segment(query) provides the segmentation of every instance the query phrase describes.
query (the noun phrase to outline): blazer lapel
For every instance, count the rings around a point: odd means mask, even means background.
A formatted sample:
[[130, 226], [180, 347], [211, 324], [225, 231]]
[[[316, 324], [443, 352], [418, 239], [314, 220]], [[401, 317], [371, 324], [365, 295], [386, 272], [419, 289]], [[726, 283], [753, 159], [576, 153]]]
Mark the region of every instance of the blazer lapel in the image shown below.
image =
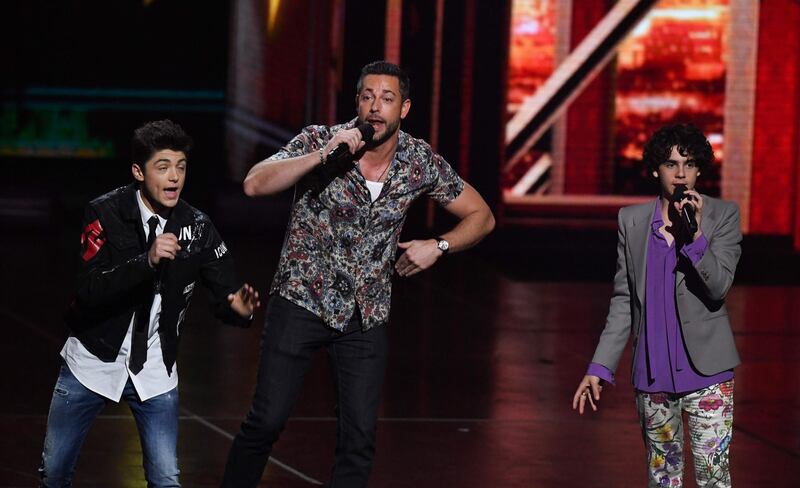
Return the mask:
[[655, 208], [655, 204], [651, 203], [650, 204], [642, 205], [640, 210], [634, 213], [631, 220], [631, 227], [629, 231], [629, 247], [633, 263], [633, 272], [635, 283], [636, 294], [640, 304], [644, 302], [644, 297], [646, 278], [647, 249], [649, 241], [650, 226]]

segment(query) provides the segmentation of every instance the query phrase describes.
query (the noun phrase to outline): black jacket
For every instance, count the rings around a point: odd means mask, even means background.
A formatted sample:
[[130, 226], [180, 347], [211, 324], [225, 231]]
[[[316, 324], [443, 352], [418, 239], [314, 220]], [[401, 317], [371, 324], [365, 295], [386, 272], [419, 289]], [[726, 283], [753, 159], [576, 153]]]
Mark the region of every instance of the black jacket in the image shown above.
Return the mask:
[[164, 230], [176, 235], [181, 248], [174, 261], [164, 260], [154, 270], [148, 263], [144, 232], [136, 195], [136, 186], [132, 184], [101, 196], [90, 202], [85, 213], [81, 241], [82, 247], [76, 297], [67, 313], [66, 322], [71, 332], [93, 354], [106, 363], [115, 361], [134, 314], [148, 302], [158, 279], [162, 301], [158, 328], [164, 361], [169, 375], [175, 363], [179, 339], [179, 329], [192, 295], [197, 278], [208, 288], [216, 317], [232, 325], [249, 326], [250, 320], [242, 318], [230, 308], [226, 296], [238, 289], [232, 257], [208, 216], [181, 200], [172, 211]]

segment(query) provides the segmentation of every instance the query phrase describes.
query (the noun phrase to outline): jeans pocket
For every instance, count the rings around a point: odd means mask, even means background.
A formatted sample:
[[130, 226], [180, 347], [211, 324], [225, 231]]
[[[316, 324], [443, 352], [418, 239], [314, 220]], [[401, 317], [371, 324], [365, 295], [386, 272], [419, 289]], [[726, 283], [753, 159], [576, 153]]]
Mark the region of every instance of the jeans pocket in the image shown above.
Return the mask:
[[66, 397], [69, 393], [69, 383], [76, 380], [66, 364], [62, 364], [54, 389], [54, 393], [62, 397]]

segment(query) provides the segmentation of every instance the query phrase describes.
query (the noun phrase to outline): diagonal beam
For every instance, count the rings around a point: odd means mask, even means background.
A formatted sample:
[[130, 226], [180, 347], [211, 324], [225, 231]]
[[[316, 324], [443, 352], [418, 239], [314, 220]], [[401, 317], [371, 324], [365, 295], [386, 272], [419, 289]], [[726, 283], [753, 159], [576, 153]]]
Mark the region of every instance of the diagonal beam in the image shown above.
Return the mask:
[[536, 143], [568, 106], [608, 63], [625, 37], [655, 4], [657, 0], [620, 0], [575, 49], [558, 67], [534, 95], [527, 100], [506, 126], [506, 159], [505, 170], [509, 169], [531, 150]]
[[510, 191], [511, 195], [519, 196], [526, 195], [531, 188], [541, 179], [552, 166], [552, 159], [549, 154], [545, 153], [538, 159], [518, 182], [514, 185]]

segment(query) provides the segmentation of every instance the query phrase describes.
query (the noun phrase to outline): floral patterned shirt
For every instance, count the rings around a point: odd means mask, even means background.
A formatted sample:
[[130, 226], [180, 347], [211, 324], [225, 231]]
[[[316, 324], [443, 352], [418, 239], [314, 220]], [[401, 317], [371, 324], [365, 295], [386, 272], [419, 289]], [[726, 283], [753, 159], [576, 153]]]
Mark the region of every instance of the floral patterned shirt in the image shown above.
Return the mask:
[[[465, 184], [448, 163], [425, 142], [400, 131], [397, 151], [391, 163], [379, 197], [373, 203], [365, 179], [357, 167], [351, 163], [336, 169], [333, 164], [320, 165], [297, 183], [295, 199], [277, 270], [270, 291], [318, 315], [331, 328], [343, 331], [358, 306], [363, 330], [387, 323], [389, 317], [392, 273], [398, 241], [410, 204], [424, 194], [443, 206], [453, 201], [463, 190]], [[296, 157], [315, 152], [324, 147], [338, 130], [354, 128], [356, 119], [347, 123], [331, 127], [318, 125], [307, 127], [269, 160], [277, 160]]]

